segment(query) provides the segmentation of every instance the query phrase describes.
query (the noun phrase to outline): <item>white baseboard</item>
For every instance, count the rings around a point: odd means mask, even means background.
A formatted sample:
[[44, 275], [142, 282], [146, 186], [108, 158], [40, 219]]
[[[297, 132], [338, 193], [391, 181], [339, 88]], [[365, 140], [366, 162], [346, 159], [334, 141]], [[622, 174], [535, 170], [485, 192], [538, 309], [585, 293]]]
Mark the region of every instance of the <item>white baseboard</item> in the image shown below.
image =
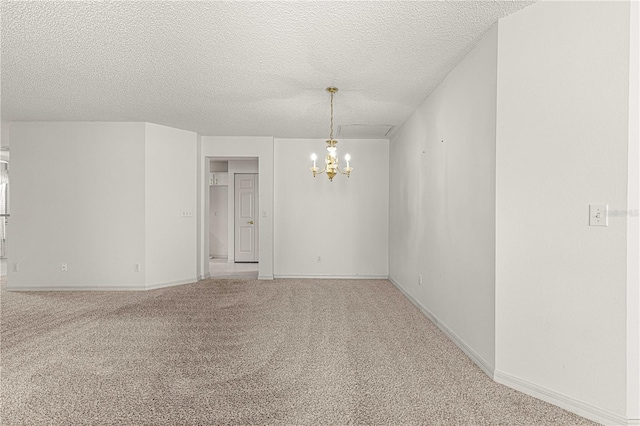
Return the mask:
[[588, 419], [595, 421], [604, 425], [622, 425], [627, 426], [640, 424], [637, 419], [627, 419], [624, 417], [607, 411], [590, 404], [557, 392], [503, 372], [496, 370], [494, 376], [494, 380], [499, 383], [572, 412]]
[[397, 288], [432, 322], [453, 342], [480, 368], [491, 378], [494, 379], [494, 367], [483, 358], [468, 345], [459, 336], [443, 323], [430, 311], [405, 290], [400, 284], [391, 277], [388, 277], [389, 281]]
[[57, 291], [143, 291], [147, 289], [144, 285], [120, 286], [48, 286], [17, 286], [7, 285], [6, 289], [9, 291], [38, 291], [42, 292]]
[[274, 276], [272, 275], [259, 275], [258, 278], [258, 280], [273, 280], [274, 278]]
[[152, 290], [169, 287], [181, 285], [194, 283], [198, 281], [195, 277], [183, 280], [179, 280], [168, 282], [151, 284], [147, 284], [145, 288], [147, 290]]
[[210, 273], [207, 273], [203, 275], [199, 275], [198, 278], [199, 282], [201, 280], [203, 280], [211, 278], [211, 277]]
[[404, 289], [400, 284], [391, 277], [389, 277], [390, 282], [394, 285], [440, 329], [475, 363], [490, 377], [496, 382], [517, 390], [534, 397], [547, 402], [591, 420], [598, 422], [604, 425], [627, 426], [640, 426], [640, 421], [636, 419], [627, 419], [622, 416], [607, 411], [592, 405], [508, 374], [497, 370], [487, 362], [471, 348], [458, 336]]
[[7, 284], [6, 290], [11, 291], [143, 291], [187, 284], [194, 283], [197, 281], [195, 277], [187, 279], [160, 283], [142, 285], [138, 284], [129, 286], [123, 285], [93, 286], [28, 286], [18, 285], [18, 286]]
[[294, 275], [282, 274], [278, 274], [273, 276], [277, 279], [353, 279], [357, 280], [372, 279], [388, 279], [388, 275]]

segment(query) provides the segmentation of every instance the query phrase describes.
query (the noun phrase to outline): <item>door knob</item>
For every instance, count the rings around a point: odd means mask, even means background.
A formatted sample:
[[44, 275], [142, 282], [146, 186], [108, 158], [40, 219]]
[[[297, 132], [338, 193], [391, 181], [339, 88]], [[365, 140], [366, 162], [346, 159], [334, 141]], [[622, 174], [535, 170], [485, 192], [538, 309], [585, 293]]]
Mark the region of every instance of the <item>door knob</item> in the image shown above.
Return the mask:
[[254, 224], [254, 223], [253, 219], [252, 221], [249, 221], [246, 223], [250, 224]]

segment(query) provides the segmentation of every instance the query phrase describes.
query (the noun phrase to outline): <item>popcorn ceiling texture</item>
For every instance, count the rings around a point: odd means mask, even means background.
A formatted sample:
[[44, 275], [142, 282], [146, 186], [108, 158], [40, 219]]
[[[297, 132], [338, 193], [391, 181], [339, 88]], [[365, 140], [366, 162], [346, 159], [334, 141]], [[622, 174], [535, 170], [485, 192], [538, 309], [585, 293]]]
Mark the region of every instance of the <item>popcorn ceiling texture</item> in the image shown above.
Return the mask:
[[2, 120], [89, 121], [145, 121], [196, 131], [206, 135], [264, 135], [280, 137], [328, 137], [328, 96], [324, 89], [331, 84], [340, 88], [335, 100], [336, 124], [400, 125], [497, 20], [532, 3], [508, 1], [466, 2], [47, 2], [2, 2]]

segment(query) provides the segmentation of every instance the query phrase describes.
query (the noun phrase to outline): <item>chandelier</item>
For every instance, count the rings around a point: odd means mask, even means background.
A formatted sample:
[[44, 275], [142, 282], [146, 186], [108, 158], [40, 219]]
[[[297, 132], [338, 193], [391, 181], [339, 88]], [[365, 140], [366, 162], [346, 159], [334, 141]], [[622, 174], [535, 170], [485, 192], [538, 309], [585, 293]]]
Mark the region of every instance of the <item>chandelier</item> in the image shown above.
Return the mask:
[[311, 160], [313, 161], [313, 165], [310, 169], [312, 172], [314, 177], [318, 174], [326, 173], [331, 182], [338, 172], [349, 177], [353, 168], [349, 165], [350, 158], [349, 154], [345, 154], [346, 168], [342, 171], [338, 164], [337, 150], [336, 146], [338, 142], [337, 140], [333, 139], [333, 98], [338, 89], [334, 87], [329, 87], [325, 90], [330, 93], [330, 102], [331, 106], [330, 115], [330, 138], [326, 140], [327, 146], [326, 148], [328, 152], [325, 158], [325, 166], [321, 171], [316, 164], [317, 156], [314, 152], [311, 156]]

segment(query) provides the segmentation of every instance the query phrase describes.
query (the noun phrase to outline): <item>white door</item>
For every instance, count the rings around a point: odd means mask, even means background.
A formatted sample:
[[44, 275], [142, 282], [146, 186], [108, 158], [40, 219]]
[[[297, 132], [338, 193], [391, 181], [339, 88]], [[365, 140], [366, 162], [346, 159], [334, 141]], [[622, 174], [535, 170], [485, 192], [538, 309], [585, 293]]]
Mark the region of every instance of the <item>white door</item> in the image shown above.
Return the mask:
[[234, 255], [235, 262], [257, 262], [258, 260], [258, 199], [258, 174], [235, 174], [235, 257]]

